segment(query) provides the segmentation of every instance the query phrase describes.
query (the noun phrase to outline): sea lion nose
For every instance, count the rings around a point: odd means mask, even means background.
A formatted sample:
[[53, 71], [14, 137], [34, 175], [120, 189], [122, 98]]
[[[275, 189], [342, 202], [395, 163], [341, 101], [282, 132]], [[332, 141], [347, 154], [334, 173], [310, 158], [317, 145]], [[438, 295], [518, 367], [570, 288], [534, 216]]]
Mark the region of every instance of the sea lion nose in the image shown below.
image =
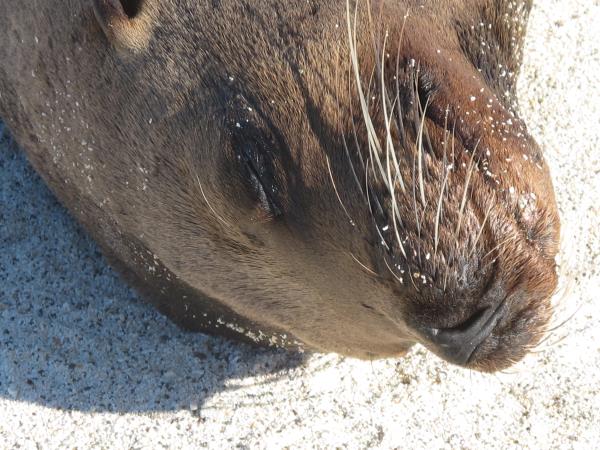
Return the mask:
[[450, 362], [461, 365], [467, 365], [476, 348], [489, 336], [496, 325], [505, 313], [506, 309], [505, 302], [503, 302], [495, 307], [489, 307], [476, 313], [459, 326], [447, 329], [442, 329], [427, 327], [422, 327], [421, 331], [425, 338], [435, 346], [438, 354]]

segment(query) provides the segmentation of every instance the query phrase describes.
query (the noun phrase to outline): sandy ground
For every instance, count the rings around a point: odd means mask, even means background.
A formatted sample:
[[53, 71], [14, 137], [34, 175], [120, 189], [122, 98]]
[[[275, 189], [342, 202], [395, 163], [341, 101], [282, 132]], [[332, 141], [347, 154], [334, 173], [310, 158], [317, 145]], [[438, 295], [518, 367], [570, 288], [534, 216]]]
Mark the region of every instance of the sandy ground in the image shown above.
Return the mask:
[[539, 0], [532, 16], [524, 70], [520, 83], [521, 105], [532, 131], [546, 151], [552, 168], [564, 224], [565, 256], [571, 288], [562, 303], [561, 318], [576, 310], [576, 314], [550, 341], [545, 352], [534, 354], [507, 374], [485, 375], [451, 367], [418, 347], [404, 360], [362, 362], [329, 355], [312, 355], [305, 360], [283, 352], [257, 350], [217, 338], [182, 332], [144, 303], [106, 266], [96, 247], [58, 204], [6, 135], [0, 145], [0, 448], [127, 448], [256, 447], [441, 448], [600, 448], [600, 231], [600, 165], [599, 36], [600, 4], [595, 0]]

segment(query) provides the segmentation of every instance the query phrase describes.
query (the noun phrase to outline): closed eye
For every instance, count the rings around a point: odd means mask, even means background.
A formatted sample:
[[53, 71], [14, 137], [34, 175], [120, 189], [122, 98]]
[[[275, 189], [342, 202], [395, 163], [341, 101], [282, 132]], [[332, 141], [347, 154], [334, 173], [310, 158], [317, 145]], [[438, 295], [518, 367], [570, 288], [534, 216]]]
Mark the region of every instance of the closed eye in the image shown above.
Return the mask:
[[421, 68], [418, 73], [417, 84], [417, 92], [421, 106], [422, 111], [425, 107], [425, 104], [429, 102], [430, 103], [432, 99], [435, 95], [438, 89], [438, 85], [435, 80], [433, 76], [430, 72], [425, 69]]
[[230, 102], [226, 119], [226, 124], [230, 134], [232, 146], [239, 162], [243, 164], [243, 171], [260, 209], [271, 218], [279, 216], [283, 213], [277, 205], [277, 188], [274, 175], [274, 164], [276, 152], [280, 145], [275, 142], [270, 128], [259, 110], [241, 95], [236, 95]]
[[281, 215], [281, 211], [276, 205], [273, 199], [272, 194], [274, 190], [273, 183], [267, 184], [265, 180], [266, 176], [266, 169], [262, 163], [261, 158], [252, 150], [251, 145], [246, 145], [242, 151], [243, 159], [248, 173], [248, 177], [257, 196], [262, 209], [273, 216], [277, 216]]

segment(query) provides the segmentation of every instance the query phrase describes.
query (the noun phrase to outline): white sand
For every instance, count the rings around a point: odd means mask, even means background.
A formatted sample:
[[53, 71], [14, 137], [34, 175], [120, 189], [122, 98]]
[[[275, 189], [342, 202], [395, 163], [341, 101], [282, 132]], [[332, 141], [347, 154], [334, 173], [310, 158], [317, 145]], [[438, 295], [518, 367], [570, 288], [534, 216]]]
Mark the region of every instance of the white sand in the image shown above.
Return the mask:
[[418, 347], [405, 359], [368, 363], [326, 355], [311, 356], [305, 363], [283, 352], [259, 351], [217, 338], [183, 333], [145, 304], [108, 269], [91, 242], [52, 197], [19, 153], [4, 139], [0, 148], [0, 448], [47, 448], [274, 447], [425, 448], [600, 448], [600, 238], [599, 45], [600, 3], [596, 0], [539, 0], [531, 19], [524, 71], [520, 81], [522, 108], [532, 131], [546, 151], [553, 173], [564, 224], [564, 235], [573, 288], [565, 300], [563, 316], [579, 307], [578, 313], [558, 332], [567, 338], [520, 364], [510, 374], [484, 375], [451, 367]]

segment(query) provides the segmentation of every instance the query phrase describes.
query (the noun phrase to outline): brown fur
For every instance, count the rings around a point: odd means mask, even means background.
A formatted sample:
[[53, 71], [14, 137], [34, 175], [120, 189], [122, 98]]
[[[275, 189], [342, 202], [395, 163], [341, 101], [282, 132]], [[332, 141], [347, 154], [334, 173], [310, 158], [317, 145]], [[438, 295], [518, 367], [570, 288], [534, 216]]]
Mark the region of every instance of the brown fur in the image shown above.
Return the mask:
[[[48, 185], [102, 246], [109, 259], [171, 317], [193, 330], [227, 330], [254, 340], [292, 347], [303, 346], [364, 358], [401, 355], [416, 341], [440, 353], [422, 331], [423, 327], [456, 328], [482, 309], [502, 303], [507, 308], [491, 334], [470, 357], [469, 366], [490, 371], [511, 365], [537, 343], [550, 316], [550, 298], [556, 286], [555, 264], [559, 227], [552, 185], [542, 154], [517, 115], [514, 88], [529, 1], [473, 0], [359, 2], [350, 4], [351, 29], [356, 19], [356, 50], [361, 83], [357, 82], [351, 61], [345, 2], [329, 0], [290, 3], [272, 0], [156, 1], [113, 0], [20, 2], [4, 0], [0, 5], [0, 114]], [[380, 161], [387, 171], [386, 144], [390, 135], [399, 170], [393, 171], [393, 191], [369, 149], [369, 119], [381, 147]], [[361, 111], [360, 88], [368, 99], [368, 120]]]

